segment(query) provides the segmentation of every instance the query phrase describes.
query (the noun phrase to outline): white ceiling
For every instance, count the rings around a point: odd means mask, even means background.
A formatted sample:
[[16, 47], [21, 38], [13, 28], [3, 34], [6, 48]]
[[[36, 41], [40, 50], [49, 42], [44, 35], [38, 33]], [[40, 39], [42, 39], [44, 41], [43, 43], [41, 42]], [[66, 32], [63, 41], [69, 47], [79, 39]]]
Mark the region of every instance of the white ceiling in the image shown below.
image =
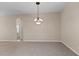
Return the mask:
[[[31, 14], [36, 13], [36, 6], [35, 2], [0, 2], [0, 15], [10, 15], [23, 14]], [[61, 12], [63, 10], [65, 3], [66, 2], [41, 2], [40, 5], [40, 13], [44, 13], [53, 12]]]

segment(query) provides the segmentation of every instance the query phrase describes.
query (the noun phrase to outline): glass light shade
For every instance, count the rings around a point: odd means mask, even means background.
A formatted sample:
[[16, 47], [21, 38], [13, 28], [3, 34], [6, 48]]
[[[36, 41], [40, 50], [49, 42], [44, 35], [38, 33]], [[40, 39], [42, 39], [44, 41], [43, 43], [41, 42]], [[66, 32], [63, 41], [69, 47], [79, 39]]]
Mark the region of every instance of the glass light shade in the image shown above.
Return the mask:
[[41, 24], [41, 22], [36, 22], [36, 24]]
[[43, 20], [39, 18], [39, 20], [37, 20], [37, 17], [34, 21], [37, 23], [35, 24], [42, 24], [40, 23], [44, 21]]

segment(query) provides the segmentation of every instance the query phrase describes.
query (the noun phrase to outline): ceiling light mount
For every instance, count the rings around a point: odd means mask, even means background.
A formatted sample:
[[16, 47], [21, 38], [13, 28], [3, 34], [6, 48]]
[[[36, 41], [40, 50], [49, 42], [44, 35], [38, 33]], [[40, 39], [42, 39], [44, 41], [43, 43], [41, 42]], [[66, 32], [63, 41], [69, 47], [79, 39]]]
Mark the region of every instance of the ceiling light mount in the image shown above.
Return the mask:
[[40, 5], [40, 2], [36, 2], [36, 5]]

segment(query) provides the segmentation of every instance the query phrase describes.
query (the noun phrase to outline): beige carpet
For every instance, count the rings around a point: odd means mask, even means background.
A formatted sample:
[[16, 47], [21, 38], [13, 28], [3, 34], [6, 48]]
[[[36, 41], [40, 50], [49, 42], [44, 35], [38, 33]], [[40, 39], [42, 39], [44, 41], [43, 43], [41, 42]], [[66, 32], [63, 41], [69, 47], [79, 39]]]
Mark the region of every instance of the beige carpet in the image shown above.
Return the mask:
[[61, 43], [57, 43], [43, 42], [0, 42], [0, 56], [76, 56], [76, 54], [74, 53], [64, 45]]

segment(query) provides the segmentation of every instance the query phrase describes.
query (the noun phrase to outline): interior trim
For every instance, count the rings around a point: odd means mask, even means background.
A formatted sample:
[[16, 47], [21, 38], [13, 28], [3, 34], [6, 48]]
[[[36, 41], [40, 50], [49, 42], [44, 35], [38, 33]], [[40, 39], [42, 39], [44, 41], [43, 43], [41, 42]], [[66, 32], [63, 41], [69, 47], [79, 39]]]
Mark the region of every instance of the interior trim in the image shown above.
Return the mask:
[[77, 52], [72, 48], [64, 42], [60, 42], [66, 46], [76, 54], [79, 56], [79, 53]]

